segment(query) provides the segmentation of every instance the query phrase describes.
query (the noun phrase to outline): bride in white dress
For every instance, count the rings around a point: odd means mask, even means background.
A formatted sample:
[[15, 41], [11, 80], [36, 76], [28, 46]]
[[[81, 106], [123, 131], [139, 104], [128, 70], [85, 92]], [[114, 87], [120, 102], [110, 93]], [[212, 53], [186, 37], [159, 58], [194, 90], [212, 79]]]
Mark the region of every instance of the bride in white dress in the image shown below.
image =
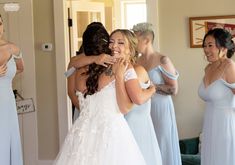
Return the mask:
[[[121, 93], [116, 89], [124, 89], [120, 85], [125, 85], [117, 81], [117, 73], [114, 75], [111, 67], [106, 68], [92, 63], [89, 67], [88, 74], [80, 75], [77, 85], [77, 94], [79, 99], [80, 109], [80, 115], [73, 125], [67, 136], [63, 145], [53, 165], [145, 165], [144, 159], [136, 143], [129, 127], [123, 115], [121, 102], [120, 101], [123, 93]], [[91, 55], [105, 53], [109, 54], [108, 44], [109, 36], [106, 30], [100, 27], [91, 27], [86, 29], [83, 35], [83, 41], [84, 51], [86, 55]], [[128, 66], [128, 69], [126, 70], [124, 75], [125, 81], [132, 79], [136, 79], [136, 74], [134, 71], [133, 67]], [[122, 60], [119, 60], [116, 71], [120, 74], [120, 73], [124, 72], [126, 66]]]

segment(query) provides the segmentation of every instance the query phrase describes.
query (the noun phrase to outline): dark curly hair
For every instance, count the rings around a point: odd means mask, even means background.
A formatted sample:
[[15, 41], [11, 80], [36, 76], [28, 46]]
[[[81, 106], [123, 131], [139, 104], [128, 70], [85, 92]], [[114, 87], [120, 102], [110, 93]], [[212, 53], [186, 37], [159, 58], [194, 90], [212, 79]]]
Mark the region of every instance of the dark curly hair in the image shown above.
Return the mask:
[[[83, 34], [83, 41], [82, 46], [83, 44], [83, 50], [86, 56], [97, 55], [97, 56], [103, 53], [110, 54], [111, 54], [111, 50], [109, 48], [109, 35], [104, 26], [100, 23], [99, 22], [95, 23], [94, 22], [87, 26], [87, 28]], [[98, 91], [98, 84], [99, 76], [108, 68], [94, 63], [89, 65], [89, 69], [87, 74], [89, 75], [86, 81], [86, 84], [87, 90], [84, 96], [91, 95]]]
[[227, 50], [227, 58], [231, 58], [233, 55], [235, 51], [235, 45], [232, 39], [232, 35], [226, 30], [221, 28], [215, 28], [210, 30], [209, 30], [206, 35], [205, 35], [203, 40], [203, 44], [202, 46], [204, 47], [206, 37], [209, 36], [211, 36], [215, 38], [216, 45], [218, 48], [222, 47], [227, 48], [228, 52]]

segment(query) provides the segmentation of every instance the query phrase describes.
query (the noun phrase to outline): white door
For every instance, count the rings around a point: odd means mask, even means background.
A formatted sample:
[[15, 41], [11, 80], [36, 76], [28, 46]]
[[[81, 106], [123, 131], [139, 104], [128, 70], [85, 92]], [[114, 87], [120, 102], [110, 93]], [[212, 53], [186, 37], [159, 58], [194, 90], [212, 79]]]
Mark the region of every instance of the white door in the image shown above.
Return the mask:
[[105, 26], [105, 12], [104, 3], [98, 2], [75, 1], [74, 1], [71, 1], [67, 3], [69, 4], [68, 13], [69, 19], [72, 19], [69, 22], [71, 23], [69, 28], [70, 46], [70, 56], [74, 56], [76, 55], [76, 51], [78, 51], [82, 43], [82, 35], [86, 28], [89, 23], [94, 22], [102, 22]]

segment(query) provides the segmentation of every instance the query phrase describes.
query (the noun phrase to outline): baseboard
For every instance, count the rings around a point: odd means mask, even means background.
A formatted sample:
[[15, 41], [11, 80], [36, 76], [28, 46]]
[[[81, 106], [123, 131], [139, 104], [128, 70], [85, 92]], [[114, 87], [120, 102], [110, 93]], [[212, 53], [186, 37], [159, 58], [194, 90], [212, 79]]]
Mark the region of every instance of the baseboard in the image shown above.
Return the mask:
[[54, 160], [38, 160], [38, 164], [36, 165], [52, 165], [53, 161]]

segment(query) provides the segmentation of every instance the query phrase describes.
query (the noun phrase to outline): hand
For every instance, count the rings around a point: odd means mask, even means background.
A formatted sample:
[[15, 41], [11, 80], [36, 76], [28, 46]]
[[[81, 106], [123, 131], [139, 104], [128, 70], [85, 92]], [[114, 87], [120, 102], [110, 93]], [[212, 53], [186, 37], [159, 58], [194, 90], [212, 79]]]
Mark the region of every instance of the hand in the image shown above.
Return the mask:
[[107, 54], [102, 53], [104, 54], [99, 55], [95, 61], [95, 62], [97, 65], [101, 65], [105, 67], [109, 66], [106, 64], [114, 64], [116, 62], [116, 58]]
[[123, 79], [124, 75], [124, 74], [126, 70], [129, 63], [124, 59], [123, 58], [120, 58], [116, 60], [118, 61], [113, 65], [113, 72], [115, 73], [115, 77], [117, 78], [120, 77], [118, 78], [122, 77]]
[[147, 88], [153, 91], [154, 94], [156, 91], [156, 86], [152, 83], [154, 82], [150, 81], [150, 86]]
[[5, 75], [7, 70], [7, 68], [6, 64], [4, 64], [0, 66], [0, 77]]
[[154, 85], [152, 85], [148, 88], [153, 92], [153, 95], [156, 91], [156, 89]]

